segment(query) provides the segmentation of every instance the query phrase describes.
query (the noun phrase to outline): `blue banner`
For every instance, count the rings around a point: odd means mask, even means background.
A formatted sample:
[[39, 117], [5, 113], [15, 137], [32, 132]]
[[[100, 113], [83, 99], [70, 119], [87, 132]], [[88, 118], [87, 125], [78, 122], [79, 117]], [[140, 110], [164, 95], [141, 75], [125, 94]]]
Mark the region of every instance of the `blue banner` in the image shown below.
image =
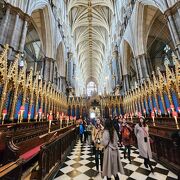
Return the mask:
[[27, 102], [26, 101], [25, 105], [24, 109], [25, 107], [24, 115], [24, 119], [28, 119], [28, 111], [29, 103]]
[[150, 97], [148, 97], [148, 108], [150, 111], [151, 113], [152, 111], [152, 107]]
[[112, 106], [111, 108], [112, 112], [111, 110], [112, 113], [112, 117], [114, 117], [114, 106]]
[[13, 97], [12, 98], [13, 93], [12, 90], [8, 93], [6, 103], [7, 114], [6, 119], [10, 118], [8, 117], [11, 110], [11, 104]]
[[165, 109], [170, 108], [170, 104], [167, 94], [164, 94], [164, 98], [166, 107], [167, 108]]
[[14, 119], [18, 119], [18, 113], [19, 113], [22, 102], [22, 99], [23, 97], [21, 93], [18, 97], [15, 110]]
[[71, 116], [71, 107], [69, 105], [68, 112], [68, 116]]
[[156, 102], [154, 95], [152, 98], [153, 106], [156, 107], [157, 111], [158, 109]]
[[175, 92], [172, 92], [172, 98], [175, 108], [175, 109], [178, 113], [178, 106], [179, 106], [177, 97]]
[[80, 111], [78, 106], [76, 109], [76, 117], [77, 119], [80, 118]]
[[72, 110], [72, 115], [74, 118], [75, 114], [75, 107], [73, 107]]
[[34, 104], [32, 104], [31, 111], [31, 119], [34, 119], [35, 108]]
[[165, 114], [164, 107], [163, 109], [163, 104], [160, 96], [158, 94], [158, 101], [160, 109], [162, 114]]
[[146, 114], [149, 114], [150, 113], [148, 107], [147, 102], [146, 104], [146, 100], [143, 101], [146, 112]]
[[117, 105], [116, 108], [116, 115], [119, 116], [119, 109]]

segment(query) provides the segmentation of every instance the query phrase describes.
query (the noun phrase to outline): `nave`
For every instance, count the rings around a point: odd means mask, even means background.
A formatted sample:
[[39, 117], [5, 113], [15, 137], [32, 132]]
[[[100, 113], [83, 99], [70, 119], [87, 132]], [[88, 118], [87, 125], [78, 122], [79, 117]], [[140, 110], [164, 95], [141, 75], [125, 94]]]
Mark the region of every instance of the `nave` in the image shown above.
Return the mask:
[[[98, 118], [107, 119], [124, 118], [132, 129], [138, 124], [141, 116], [145, 117], [149, 129], [148, 133], [152, 141], [151, 147], [154, 159], [156, 159], [180, 178], [180, 0], [0, 0], [0, 180], [52, 180], [58, 171], [59, 179], [100, 179], [101, 175], [95, 176], [94, 156], [88, 155], [91, 148], [87, 145], [82, 145], [76, 140], [79, 136], [79, 127], [82, 120], [87, 126]], [[133, 149], [132, 157], [133, 161], [130, 165], [127, 160], [122, 159], [126, 175], [120, 179], [168, 179], [177, 178], [159, 164], [152, 162], [155, 167], [155, 175], [145, 168], [137, 150]], [[136, 147], [138, 138], [133, 130], [132, 137], [132, 144]], [[63, 162], [77, 141], [77, 144], [65, 163]], [[147, 143], [146, 136], [141, 142]], [[113, 167], [117, 167], [113, 160]], [[149, 156], [143, 157], [147, 160]]]
[[[94, 155], [92, 153], [91, 146], [88, 144], [83, 144], [79, 141], [77, 141], [76, 144], [69, 155], [67, 157], [65, 162], [64, 162], [59, 170], [55, 176], [54, 180], [101, 180], [101, 173], [97, 174]], [[128, 159], [124, 159], [123, 156], [123, 147], [119, 150], [121, 154], [121, 159], [123, 167], [124, 167], [125, 175], [123, 175], [119, 174], [120, 179], [123, 180], [174, 180], [179, 178], [173, 173], [162, 165], [158, 163], [154, 160], [151, 160], [152, 165], [154, 169], [154, 174], [151, 173], [150, 169], [145, 168], [144, 163], [143, 165], [143, 160], [139, 155], [138, 149], [137, 149], [133, 146], [131, 149], [131, 157], [132, 161], [130, 165]], [[106, 180], [106, 178], [103, 179]]]

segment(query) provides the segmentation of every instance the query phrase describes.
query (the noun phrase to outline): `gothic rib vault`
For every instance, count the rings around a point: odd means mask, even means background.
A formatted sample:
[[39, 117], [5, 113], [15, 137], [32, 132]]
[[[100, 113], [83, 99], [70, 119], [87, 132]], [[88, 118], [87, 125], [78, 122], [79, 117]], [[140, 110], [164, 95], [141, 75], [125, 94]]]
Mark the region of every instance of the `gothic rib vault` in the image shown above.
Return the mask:
[[86, 82], [92, 80], [98, 84], [103, 68], [103, 61], [107, 58], [108, 54], [108, 48], [111, 47], [109, 43], [110, 43], [110, 30], [112, 17], [114, 13], [113, 6], [113, 0], [70, 0], [68, 6], [69, 20], [71, 24], [72, 32], [73, 37], [77, 54], [77, 56], [84, 79]]

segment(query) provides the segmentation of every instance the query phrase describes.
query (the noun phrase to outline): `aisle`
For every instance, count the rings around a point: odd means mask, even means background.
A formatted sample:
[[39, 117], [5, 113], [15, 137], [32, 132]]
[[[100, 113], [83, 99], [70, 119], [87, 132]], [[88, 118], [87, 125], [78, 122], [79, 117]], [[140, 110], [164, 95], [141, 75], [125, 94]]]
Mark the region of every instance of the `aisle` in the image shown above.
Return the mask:
[[[94, 157], [91, 152], [90, 146], [86, 144], [86, 145], [81, 144], [79, 140], [74, 148], [67, 158], [65, 162], [61, 168], [56, 175], [54, 180], [100, 180], [102, 179], [100, 175], [96, 176], [96, 171]], [[155, 172], [154, 175], [149, 171], [151, 170], [144, 167], [143, 160], [140, 156], [139, 158], [139, 153], [137, 149], [133, 147], [132, 149], [131, 156], [132, 162], [130, 165], [128, 160], [122, 158], [122, 162], [124, 167], [125, 173], [125, 175], [120, 175], [120, 180], [127, 180], [125, 179], [131, 180], [135, 179], [136, 180], [155, 180], [153, 179], [160, 180], [172, 180], [177, 179], [177, 176], [161, 165], [160, 164], [153, 161], [152, 162], [153, 167]], [[121, 151], [121, 157], [123, 157], [123, 153], [121, 148], [120, 153]]]

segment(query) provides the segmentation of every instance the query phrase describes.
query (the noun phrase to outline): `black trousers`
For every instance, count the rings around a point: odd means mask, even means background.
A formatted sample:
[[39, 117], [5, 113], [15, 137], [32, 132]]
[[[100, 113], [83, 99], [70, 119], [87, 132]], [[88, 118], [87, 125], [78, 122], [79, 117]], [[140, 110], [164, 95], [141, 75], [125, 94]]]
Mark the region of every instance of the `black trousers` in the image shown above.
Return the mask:
[[88, 138], [88, 134], [86, 130], [84, 133], [84, 142], [86, 142]]
[[124, 157], [126, 157], [126, 152], [128, 149], [128, 159], [130, 160], [131, 147], [130, 145], [126, 145], [124, 149]]
[[82, 144], [83, 142], [83, 134], [80, 134], [80, 140]]
[[95, 150], [95, 160], [96, 166], [96, 170], [99, 171], [99, 158], [100, 160], [100, 164], [101, 170], [102, 172], [103, 164], [103, 152], [100, 150]]

